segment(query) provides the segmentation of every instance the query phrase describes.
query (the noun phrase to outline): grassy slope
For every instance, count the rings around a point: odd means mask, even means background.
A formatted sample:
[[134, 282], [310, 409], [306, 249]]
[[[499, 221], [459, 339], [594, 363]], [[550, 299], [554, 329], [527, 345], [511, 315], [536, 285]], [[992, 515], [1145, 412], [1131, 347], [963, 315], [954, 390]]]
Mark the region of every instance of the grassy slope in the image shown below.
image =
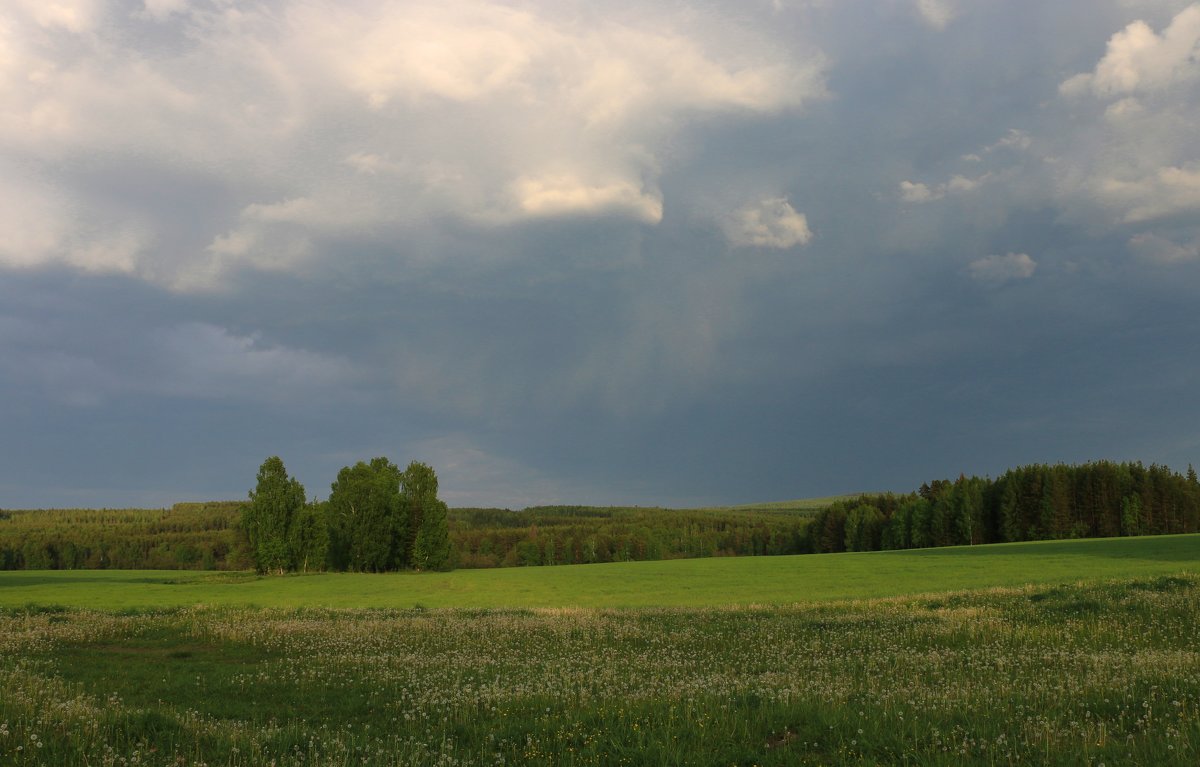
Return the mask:
[[259, 578], [247, 574], [144, 571], [21, 571], [0, 573], [0, 608], [33, 604], [110, 609], [205, 605], [360, 607], [614, 607], [773, 604], [879, 597], [1015, 585], [1200, 572], [1200, 534], [1156, 537], [1025, 543], [894, 552], [774, 557], [707, 559], [417, 574], [336, 574]]

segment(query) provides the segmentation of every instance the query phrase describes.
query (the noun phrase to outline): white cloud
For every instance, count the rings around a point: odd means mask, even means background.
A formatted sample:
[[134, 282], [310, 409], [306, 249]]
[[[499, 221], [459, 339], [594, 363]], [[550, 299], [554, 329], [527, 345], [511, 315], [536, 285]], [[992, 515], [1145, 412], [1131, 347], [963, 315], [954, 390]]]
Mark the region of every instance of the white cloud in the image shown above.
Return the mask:
[[973, 191], [986, 181], [988, 174], [983, 175], [972, 179], [961, 175], [955, 175], [947, 182], [945, 186], [948, 193], [960, 193]]
[[554, 31], [529, 12], [490, 3], [464, 2], [441, 5], [416, 3], [397, 13], [395, 8], [380, 12], [359, 6], [346, 13], [331, 14], [328, 5], [304, 5], [296, 16], [301, 36], [314, 44], [314, 54], [327, 57], [347, 85], [364, 96], [371, 106], [379, 109], [395, 98], [414, 100], [430, 96], [456, 101], [471, 101], [524, 83], [531, 65], [553, 41]]
[[[130, 161], [179, 182], [222, 187], [231, 196], [217, 209], [241, 213], [198, 220], [199, 244], [177, 247], [78, 250], [74, 262], [54, 250], [85, 235], [75, 222], [107, 220], [117, 232], [137, 232], [141, 244], [172, 240], [173, 232], [152, 212], [87, 193], [71, 197], [71, 215], [57, 215], [54, 236], [24, 251], [30, 264], [57, 262], [122, 270], [180, 289], [216, 287], [240, 267], [302, 269], [323, 257], [307, 246], [316, 234], [334, 232], [396, 237], [447, 215], [483, 227], [545, 217], [616, 215], [649, 224], [662, 219], [660, 181], [690, 123], [720, 116], [774, 115], [824, 97], [824, 60], [817, 50], [795, 54], [732, 15], [688, 14], [641, 8], [594, 10], [588, 5], [538, 1], [518, 6], [494, 0], [388, 3], [311, 0], [275, 6], [185, 3], [181, 0], [146, 0], [134, 15], [115, 4], [79, 0], [49, 4], [23, 0], [0, 25], [0, 150], [53, 169], [87, 166], [91, 173], [125, 174]], [[154, 48], [127, 28], [138, 15], [155, 19], [164, 33], [186, 37], [186, 45]], [[41, 34], [48, 27], [81, 32], [74, 36]], [[53, 218], [53, 201], [39, 216]]]
[[1110, 38], [1106, 53], [1092, 72], [1075, 75], [1062, 83], [1059, 90], [1065, 95], [1078, 96], [1089, 92], [1100, 98], [1113, 98], [1141, 92], [1159, 91], [1181, 82], [1189, 82], [1200, 76], [1200, 4], [1194, 4], [1178, 13], [1160, 36], [1143, 20], [1136, 20]]
[[1172, 264], [1200, 260], [1200, 237], [1194, 238], [1190, 241], [1182, 244], [1150, 232], [1145, 232], [1133, 236], [1129, 242], [1130, 249], [1138, 256], [1147, 260], [1163, 264]]
[[916, 0], [917, 10], [924, 21], [930, 26], [939, 30], [944, 30], [957, 14], [957, 9], [954, 0]]
[[1145, 176], [1132, 180], [1108, 178], [1101, 182], [1097, 191], [1101, 199], [1109, 205], [1125, 211], [1122, 221], [1126, 223], [1139, 223], [1179, 213], [1200, 211], [1200, 165], [1194, 163], [1189, 167], [1163, 167]]
[[734, 246], [751, 246], [784, 249], [807, 244], [813, 236], [805, 215], [796, 211], [785, 197], [763, 199], [734, 211], [724, 222], [726, 237]]
[[[937, 201], [947, 197], [974, 191], [994, 178], [992, 170], [970, 177], [960, 174], [954, 174], [946, 181], [933, 184], [906, 180], [899, 183], [899, 193], [902, 201], [917, 204]], [[1013, 152], [1024, 152], [1032, 146], [1033, 139], [1025, 130], [1010, 128], [1001, 138], [973, 152], [961, 155], [957, 158], [964, 162], [975, 164], [983, 163], [985, 159], [1002, 150]], [[998, 171], [1002, 176], [1004, 171]]]
[[62, 264], [93, 272], [130, 272], [148, 243], [149, 235], [135, 222], [109, 222], [98, 216], [89, 216], [79, 211], [76, 202], [41, 179], [16, 167], [0, 162], [0, 225], [4, 234], [0, 239], [0, 265], [16, 268], [29, 268], [51, 263]]
[[615, 179], [607, 183], [589, 184], [572, 175], [552, 175], [539, 177], [523, 177], [515, 181], [511, 187], [517, 209], [532, 216], [545, 217], [584, 214], [621, 213], [650, 224], [658, 223], [662, 217], [662, 202], [660, 193], [643, 189], [640, 185], [625, 179]]
[[1008, 253], [1004, 255], [990, 255], [971, 262], [968, 266], [968, 272], [972, 278], [983, 283], [1000, 284], [1014, 280], [1027, 279], [1033, 275], [1037, 267], [1037, 263], [1026, 253]]
[[272, 226], [249, 220], [237, 228], [216, 236], [205, 250], [203, 257], [194, 257], [183, 262], [156, 280], [175, 290], [183, 292], [210, 292], [219, 289], [231, 272], [247, 267], [266, 272], [286, 272], [303, 268], [315, 259], [313, 244], [307, 228], [292, 226]]
[[1114, 225], [1141, 224], [1200, 211], [1200, 170], [1196, 156], [1196, 126], [1200, 121], [1195, 88], [1200, 79], [1200, 4], [1192, 4], [1177, 13], [1159, 35], [1143, 20], [1133, 22], [1110, 38], [1106, 52], [1091, 72], [1078, 75], [1062, 83], [1059, 89], [1074, 109], [1072, 130], [1059, 137], [1058, 159], [1051, 186], [1059, 204], [1065, 208], [1065, 217], [1101, 229]]
[[0, 165], [0, 224], [3, 228], [3, 235], [0, 239], [0, 264], [16, 267], [32, 266], [54, 259], [61, 251], [61, 241], [67, 218], [61, 202], [51, 192], [31, 178], [18, 176], [13, 168]]
[[918, 203], [924, 203], [943, 199], [949, 195], [954, 195], [974, 191], [991, 177], [989, 172], [973, 178], [955, 174], [947, 182], [931, 185], [919, 182], [901, 181], [899, 187], [900, 195], [903, 202]]
[[145, 252], [148, 243], [146, 234], [133, 226], [107, 232], [85, 233], [78, 242], [67, 251], [64, 262], [86, 271], [128, 273], [135, 271], [138, 258]]
[[944, 197], [944, 189], [932, 188], [925, 184], [919, 182], [901, 181], [899, 186], [900, 190], [901, 198], [906, 202], [920, 203], [932, 201]]
[[50, 29], [61, 29], [78, 34], [87, 32], [93, 28], [103, 9], [100, 0], [12, 0], [16, 7], [30, 16], [39, 27]]
[[[994, 143], [984, 148], [982, 152], [989, 153], [1004, 149], [1011, 149], [1017, 151], [1025, 151], [1031, 146], [1032, 140], [1030, 136], [1026, 131], [1014, 128], [1010, 128], [1005, 135]], [[978, 155], [972, 155], [974, 158]]]
[[1145, 109], [1141, 101], [1136, 98], [1130, 97], [1121, 99], [1109, 105], [1105, 110], [1105, 117], [1111, 120], [1117, 120], [1137, 116], [1144, 113]]

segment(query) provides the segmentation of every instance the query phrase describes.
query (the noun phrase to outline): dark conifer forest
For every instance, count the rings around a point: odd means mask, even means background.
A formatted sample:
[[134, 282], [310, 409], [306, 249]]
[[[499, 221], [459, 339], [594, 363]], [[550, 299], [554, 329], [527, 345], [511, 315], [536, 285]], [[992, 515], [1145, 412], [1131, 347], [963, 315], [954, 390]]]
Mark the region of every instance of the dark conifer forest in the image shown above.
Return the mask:
[[1079, 466], [1055, 465], [1031, 465], [1009, 470], [995, 480], [961, 476], [955, 481], [939, 480], [923, 484], [918, 491], [906, 495], [876, 494], [835, 502], [814, 516], [807, 536], [813, 552], [865, 551], [1056, 539], [1189, 533], [1200, 531], [1200, 484], [1192, 467], [1183, 476], [1164, 466], [1100, 461]]

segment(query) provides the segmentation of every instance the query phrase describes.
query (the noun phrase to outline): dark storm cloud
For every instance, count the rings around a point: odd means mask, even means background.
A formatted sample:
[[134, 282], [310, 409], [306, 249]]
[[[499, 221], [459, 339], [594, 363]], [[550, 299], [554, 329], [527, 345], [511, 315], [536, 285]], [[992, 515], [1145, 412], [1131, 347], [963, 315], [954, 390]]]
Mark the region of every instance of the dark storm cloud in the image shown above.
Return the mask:
[[878, 4], [822, 3], [615, 8], [601, 20], [582, 7], [405, 4], [384, 9], [316, 3], [249, 6], [236, 21], [219, 5], [65, 3], [59, 17], [18, 6], [0, 36], [0, 119], [6, 240], [0, 244], [1, 505], [164, 503], [183, 498], [241, 497], [262, 457], [276, 453], [319, 496], [342, 465], [378, 454], [433, 463], [450, 503], [516, 505], [544, 502], [715, 503], [911, 487], [936, 476], [998, 472], [1019, 462], [1126, 458], [1186, 465], [1200, 446], [1190, 386], [1200, 372], [1194, 295], [1200, 276], [1200, 172], [1193, 139], [1200, 73], [1185, 52], [1200, 39], [1200, 6], [1178, 3], [972, 4], [925, 0]]

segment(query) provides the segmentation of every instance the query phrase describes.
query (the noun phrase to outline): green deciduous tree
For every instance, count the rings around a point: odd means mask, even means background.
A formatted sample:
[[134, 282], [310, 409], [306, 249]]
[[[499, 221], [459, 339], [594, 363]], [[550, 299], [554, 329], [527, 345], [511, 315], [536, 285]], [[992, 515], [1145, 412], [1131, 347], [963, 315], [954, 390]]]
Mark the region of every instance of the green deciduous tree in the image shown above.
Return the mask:
[[412, 568], [423, 570], [446, 570], [452, 565], [447, 505], [437, 498], [438, 484], [436, 474], [428, 465], [414, 461], [402, 472], [387, 459], [380, 457], [366, 463], [361, 462], [340, 471], [325, 510], [329, 539], [329, 564], [334, 569], [374, 572]]
[[426, 464], [415, 461], [409, 464], [402, 477], [402, 488], [403, 504], [408, 512], [412, 541], [409, 565], [419, 570], [446, 570], [450, 564], [450, 546], [446, 504], [437, 498], [438, 482], [435, 472]]
[[329, 544], [329, 532], [326, 514], [327, 505], [314, 502], [305, 505], [297, 512], [293, 520], [289, 534], [289, 546], [294, 567], [299, 571], [306, 572], [326, 569]]
[[243, 511], [242, 522], [249, 542], [251, 555], [257, 571], [282, 573], [294, 566], [289, 534], [295, 515], [305, 506], [305, 489], [296, 479], [289, 476], [280, 457], [272, 456], [265, 460], [258, 471], [256, 488], [248, 494], [250, 499]]
[[957, 536], [956, 543], [972, 545], [984, 542], [985, 529], [984, 518], [985, 511], [984, 507], [983, 494], [985, 482], [977, 477], [967, 478], [961, 475], [953, 488], [952, 504]]
[[332, 486], [327, 506], [331, 564], [335, 569], [374, 572], [398, 569], [407, 565], [404, 546], [409, 534], [408, 516], [404, 512], [401, 497], [401, 473], [396, 465], [380, 456], [369, 463], [361, 462], [341, 470]]
[[1136, 536], [1142, 533], [1142, 504], [1139, 496], [1133, 495], [1121, 499], [1121, 516], [1120, 525], [1121, 535], [1128, 536]]

